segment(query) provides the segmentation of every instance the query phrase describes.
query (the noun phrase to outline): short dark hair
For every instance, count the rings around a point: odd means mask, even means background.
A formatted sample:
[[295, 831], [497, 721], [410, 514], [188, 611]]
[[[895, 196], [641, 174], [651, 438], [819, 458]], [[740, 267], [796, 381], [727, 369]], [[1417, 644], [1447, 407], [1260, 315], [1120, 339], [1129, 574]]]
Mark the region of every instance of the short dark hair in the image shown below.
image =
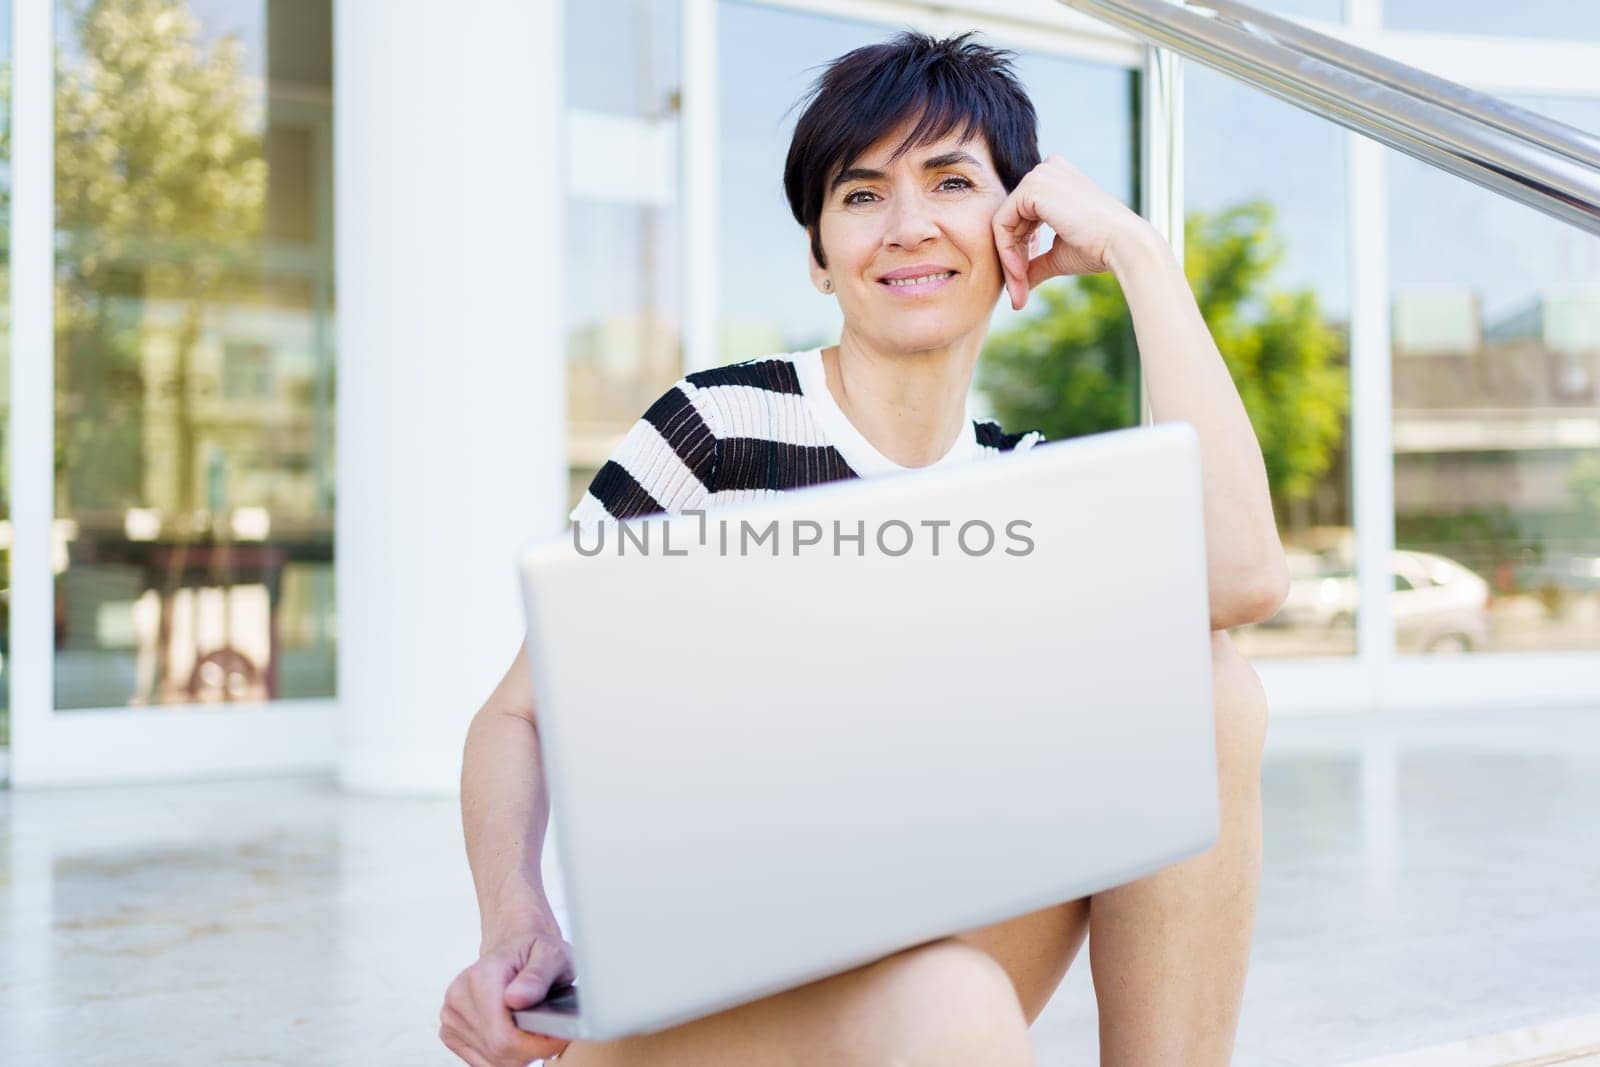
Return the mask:
[[807, 103], [793, 134], [784, 170], [785, 193], [795, 220], [810, 231], [812, 252], [820, 266], [826, 266], [820, 240], [819, 222], [830, 176], [849, 166], [870, 146], [915, 116], [921, 118], [890, 159], [891, 164], [913, 147], [939, 141], [960, 123], [962, 140], [981, 132], [1005, 189], [1010, 192], [1040, 160], [1034, 106], [1011, 68], [1012, 51], [988, 47], [970, 40], [971, 32], [941, 40], [908, 30], [885, 42], [860, 47], [830, 62], [799, 103]]

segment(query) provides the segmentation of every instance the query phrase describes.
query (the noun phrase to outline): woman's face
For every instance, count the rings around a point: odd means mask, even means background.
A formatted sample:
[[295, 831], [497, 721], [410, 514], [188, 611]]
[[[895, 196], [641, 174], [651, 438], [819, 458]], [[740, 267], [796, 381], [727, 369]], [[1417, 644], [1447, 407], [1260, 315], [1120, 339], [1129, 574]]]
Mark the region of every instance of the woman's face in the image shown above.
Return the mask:
[[947, 346], [973, 334], [983, 335], [1002, 288], [1003, 278], [992, 229], [992, 218], [1007, 196], [982, 135], [961, 143], [955, 131], [935, 143], [910, 149], [891, 165], [887, 159], [915, 125], [913, 119], [874, 145], [837, 176], [826, 195], [819, 221], [821, 246], [829, 264], [824, 269], [811, 259], [812, 279], [819, 289], [830, 279], [848, 330], [885, 349], [912, 352]]

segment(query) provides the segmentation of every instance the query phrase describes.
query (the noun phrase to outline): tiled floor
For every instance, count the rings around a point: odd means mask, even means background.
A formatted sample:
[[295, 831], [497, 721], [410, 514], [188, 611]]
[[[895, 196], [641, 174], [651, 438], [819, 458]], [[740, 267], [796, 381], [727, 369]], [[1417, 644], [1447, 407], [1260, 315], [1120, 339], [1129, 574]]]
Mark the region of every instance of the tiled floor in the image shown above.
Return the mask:
[[[343, 797], [326, 781], [262, 781], [144, 788], [0, 793], [0, 893], [9, 898], [1, 921], [0, 1062], [8, 1065], [179, 1064], [442, 1064], [455, 1062], [435, 1039], [440, 993], [476, 949], [476, 919], [454, 802]], [[1396, 1050], [1432, 1048], [1415, 1063], [1457, 1062], [1465, 1041], [1511, 1030], [1525, 1035], [1514, 1058], [1471, 1062], [1553, 1063], [1564, 1031], [1538, 1025], [1600, 1014], [1600, 711], [1392, 720], [1282, 720], [1274, 724], [1265, 774], [1267, 859], [1258, 935], [1236, 1063], [1258, 1065], [1334, 1064], [1370, 1058], [1397, 1067]], [[1042, 1065], [1095, 1062], [1094, 1008], [1085, 955], [1034, 1031]]]

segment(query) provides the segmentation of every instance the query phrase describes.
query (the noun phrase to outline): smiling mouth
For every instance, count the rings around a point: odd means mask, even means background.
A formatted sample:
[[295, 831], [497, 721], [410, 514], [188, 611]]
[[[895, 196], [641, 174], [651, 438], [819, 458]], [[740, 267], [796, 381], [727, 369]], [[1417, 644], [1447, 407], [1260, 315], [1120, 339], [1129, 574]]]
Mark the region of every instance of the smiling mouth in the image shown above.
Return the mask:
[[954, 276], [958, 272], [952, 271], [942, 271], [914, 278], [900, 279], [882, 279], [880, 283], [891, 287], [902, 288], [912, 288], [936, 284]]

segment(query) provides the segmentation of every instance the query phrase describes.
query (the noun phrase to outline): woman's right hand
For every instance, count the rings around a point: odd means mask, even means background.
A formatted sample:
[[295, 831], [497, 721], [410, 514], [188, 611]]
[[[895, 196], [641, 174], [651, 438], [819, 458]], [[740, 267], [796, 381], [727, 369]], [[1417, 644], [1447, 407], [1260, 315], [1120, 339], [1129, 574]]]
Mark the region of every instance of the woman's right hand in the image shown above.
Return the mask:
[[552, 985], [572, 982], [575, 978], [570, 945], [556, 933], [541, 932], [508, 938], [485, 950], [479, 960], [459, 974], [446, 990], [441, 1016], [440, 1037], [444, 1044], [471, 1067], [525, 1067], [532, 1060], [556, 1055], [568, 1046], [568, 1040], [522, 1031], [514, 1022], [510, 1012], [532, 1007], [544, 999]]

